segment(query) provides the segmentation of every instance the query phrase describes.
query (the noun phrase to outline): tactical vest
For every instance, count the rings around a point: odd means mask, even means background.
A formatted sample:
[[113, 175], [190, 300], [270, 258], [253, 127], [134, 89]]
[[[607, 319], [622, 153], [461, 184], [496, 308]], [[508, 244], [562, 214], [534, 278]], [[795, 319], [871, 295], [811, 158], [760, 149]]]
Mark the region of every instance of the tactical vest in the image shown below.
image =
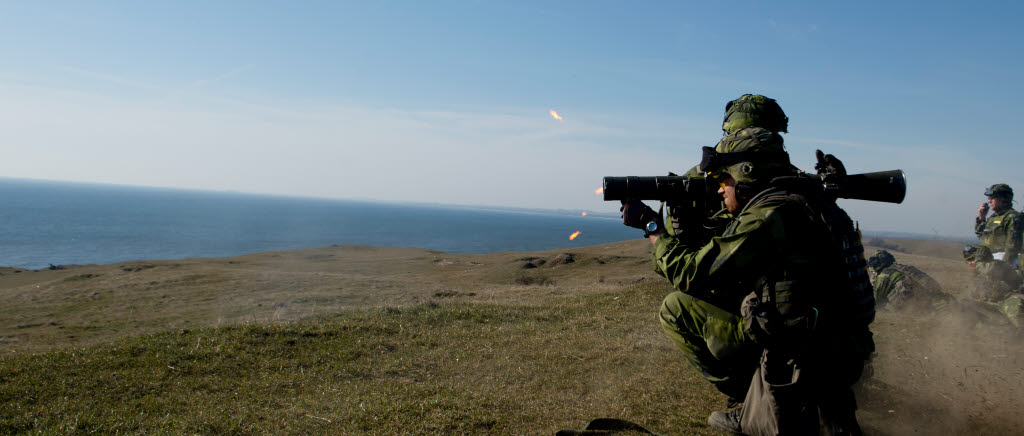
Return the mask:
[[1020, 248], [1021, 242], [1011, 240], [1011, 238], [1019, 238], [1022, 232], [1024, 224], [1019, 212], [1010, 208], [1002, 212], [993, 215], [984, 220], [979, 219], [976, 223], [976, 234], [981, 240], [981, 245], [988, 247], [993, 254], [1003, 253], [1001, 260], [1013, 263], [1019, 253], [1006, 253], [1007, 250], [1016, 250]]
[[[867, 326], [875, 319], [875, 303], [873, 290], [868, 275], [860, 233], [847, 213], [837, 205], [835, 201], [802, 186], [801, 181], [772, 187], [754, 196], [744, 209], [768, 202], [782, 202], [799, 205], [816, 228], [806, 230], [815, 233], [820, 244], [820, 267], [809, 271], [773, 271], [771, 276], [763, 278], [758, 287], [767, 286], [785, 322], [789, 311], [797, 315], [809, 311], [811, 327], [824, 327], [834, 331]], [[791, 317], [787, 324], [793, 324], [796, 318]]]
[[917, 303], [929, 303], [917, 305], [927, 307], [932, 305], [930, 301], [943, 296], [942, 288], [934, 279], [914, 266], [897, 263], [885, 268], [877, 277], [886, 277], [875, 282], [876, 304], [880, 306], [889, 305], [894, 310], [901, 310], [914, 304], [913, 300], [918, 300]]
[[922, 271], [914, 266], [896, 263], [890, 266], [883, 271], [883, 273], [890, 274], [900, 274], [899, 279], [909, 282], [912, 287], [920, 288], [922, 292], [927, 292], [932, 293], [937, 292], [941, 292], [942, 286], [932, 278]]

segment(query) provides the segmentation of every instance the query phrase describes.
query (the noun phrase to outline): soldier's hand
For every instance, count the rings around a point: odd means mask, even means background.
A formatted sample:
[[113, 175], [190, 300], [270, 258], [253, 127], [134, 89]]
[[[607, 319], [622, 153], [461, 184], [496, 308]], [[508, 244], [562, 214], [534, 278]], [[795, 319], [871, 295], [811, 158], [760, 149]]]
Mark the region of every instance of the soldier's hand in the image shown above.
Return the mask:
[[984, 219], [987, 214], [989, 210], [989, 206], [987, 202], [986, 203], [982, 203], [978, 210], [978, 214], [979, 218]]
[[652, 221], [660, 221], [660, 216], [653, 210], [641, 201], [634, 199], [621, 199], [622, 207], [621, 205], [620, 210], [623, 223], [627, 226], [637, 228], [646, 231], [647, 224]]
[[838, 179], [845, 177], [847, 174], [844, 164], [837, 158], [833, 155], [824, 153], [820, 150], [816, 150], [816, 158], [817, 162], [814, 167], [820, 174]]

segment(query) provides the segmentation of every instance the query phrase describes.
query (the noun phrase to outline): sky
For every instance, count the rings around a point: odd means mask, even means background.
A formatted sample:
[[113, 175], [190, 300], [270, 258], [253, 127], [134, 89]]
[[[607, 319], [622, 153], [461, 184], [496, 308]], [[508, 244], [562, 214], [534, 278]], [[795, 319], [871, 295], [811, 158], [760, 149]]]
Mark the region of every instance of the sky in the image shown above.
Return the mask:
[[810, 171], [816, 148], [838, 156], [852, 173], [904, 169], [908, 179], [907, 199], [900, 205], [849, 200], [839, 202], [866, 231], [969, 236], [986, 186], [1005, 182], [1024, 193], [1019, 122], [1024, 91], [1024, 35], [1018, 30], [1024, 4], [1015, 2], [514, 1], [340, 1], [0, 2], [0, 176], [7, 177], [354, 199], [617, 212], [618, 204], [594, 195], [604, 176], [681, 174], [700, 160], [700, 148], [719, 141], [724, 103], [748, 92], [776, 98], [791, 120], [785, 142], [794, 164]]

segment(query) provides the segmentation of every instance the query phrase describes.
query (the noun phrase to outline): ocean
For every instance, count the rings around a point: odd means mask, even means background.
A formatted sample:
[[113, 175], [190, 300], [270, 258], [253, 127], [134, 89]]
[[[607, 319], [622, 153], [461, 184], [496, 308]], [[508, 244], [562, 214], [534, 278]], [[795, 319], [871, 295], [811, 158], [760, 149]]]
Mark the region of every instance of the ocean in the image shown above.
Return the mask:
[[[451, 253], [484, 253], [506, 251], [533, 251], [584, 246], [640, 238], [640, 231], [623, 226], [617, 218], [534, 212], [293, 197], [186, 190], [9, 179], [0, 179], [0, 265], [39, 270], [53, 265], [106, 264], [134, 260], [180, 259], [190, 257], [228, 257], [258, 252], [350, 244], [428, 248]], [[581, 233], [574, 241], [568, 238], [576, 230]], [[617, 205], [609, 204], [609, 212], [614, 212]]]

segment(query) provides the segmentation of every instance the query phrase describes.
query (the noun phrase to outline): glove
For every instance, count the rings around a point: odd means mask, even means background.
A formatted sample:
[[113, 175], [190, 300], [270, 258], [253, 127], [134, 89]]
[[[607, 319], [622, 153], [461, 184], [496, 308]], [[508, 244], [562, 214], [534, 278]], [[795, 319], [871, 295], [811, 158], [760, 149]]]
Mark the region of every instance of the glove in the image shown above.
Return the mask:
[[826, 177], [833, 178], [838, 181], [845, 177], [847, 174], [845, 167], [839, 159], [830, 154], [825, 154], [820, 150], [816, 150], [816, 158], [817, 162], [814, 167], [819, 173]]
[[664, 228], [662, 217], [657, 213], [641, 201], [634, 199], [621, 199], [622, 206], [620, 208], [622, 220], [624, 225], [640, 229], [645, 231], [645, 236], [647, 236], [647, 225], [652, 221], [658, 222], [658, 229]]

